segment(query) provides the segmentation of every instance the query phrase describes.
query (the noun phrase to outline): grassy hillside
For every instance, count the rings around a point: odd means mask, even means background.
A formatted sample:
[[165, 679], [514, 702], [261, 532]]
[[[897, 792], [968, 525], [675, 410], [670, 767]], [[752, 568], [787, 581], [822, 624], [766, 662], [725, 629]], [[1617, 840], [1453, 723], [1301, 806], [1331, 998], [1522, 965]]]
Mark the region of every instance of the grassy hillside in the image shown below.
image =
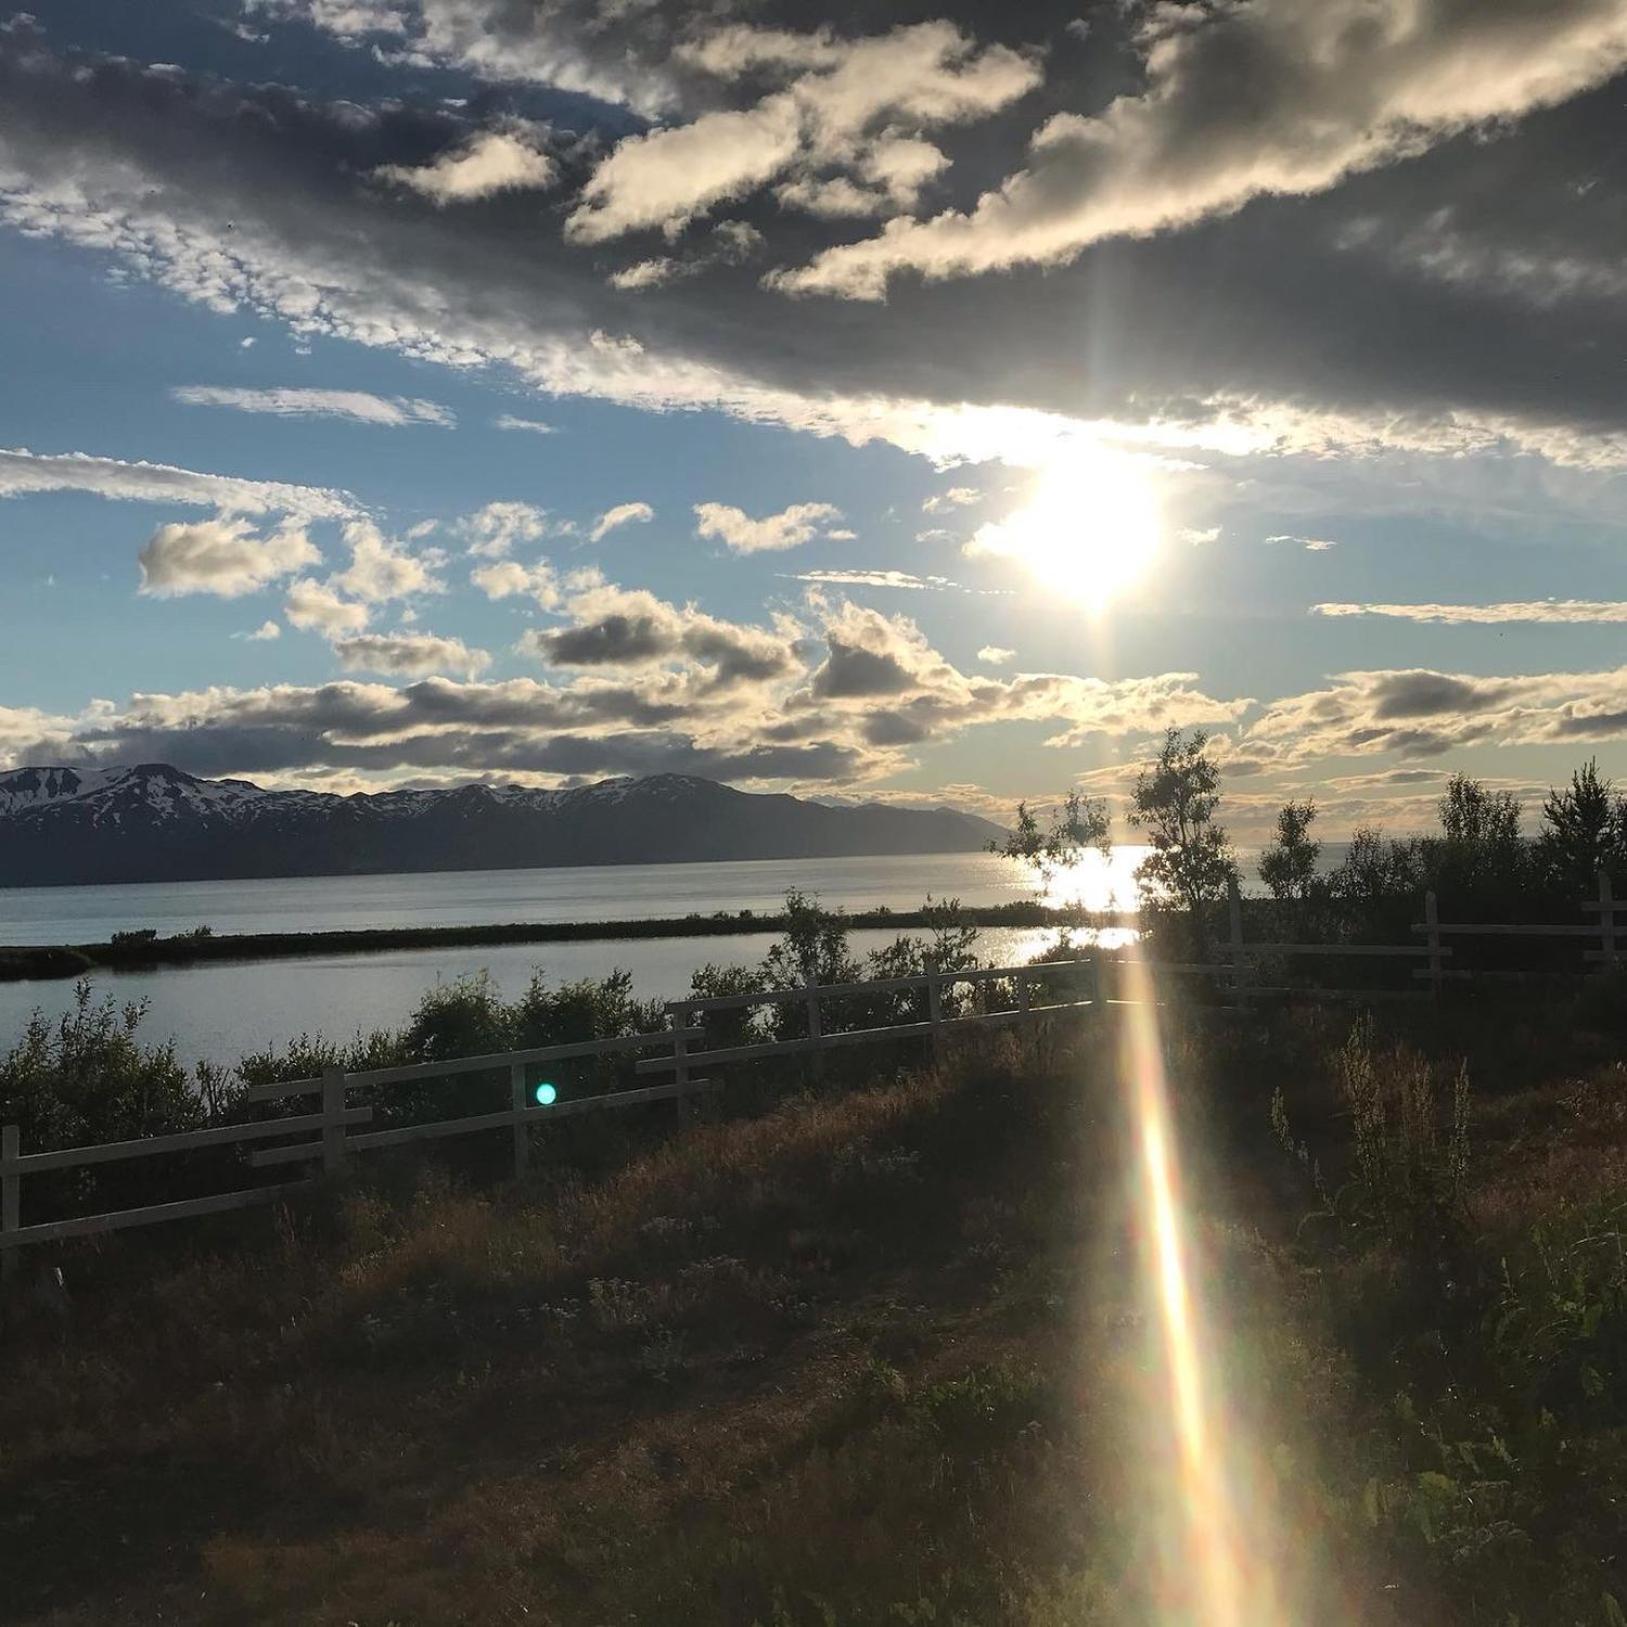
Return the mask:
[[[0, 1560], [6, 1620], [62, 1623], [300, 1621], [616, 1624], [1080, 1624], [1213, 1619], [1178, 1593], [1192, 1578], [1170, 1551], [1170, 1413], [1113, 1034], [1022, 1047], [1008, 1038], [959, 1055], [949, 1070], [830, 1080], [749, 1118], [701, 1125], [570, 1179], [542, 1170], [527, 1190], [493, 1187], [416, 1160], [368, 1165], [361, 1184], [289, 1214], [120, 1240], [65, 1256], [74, 1305], [66, 1319], [34, 1303], [15, 1311], [0, 1353]], [[1297, 1622], [1619, 1624], [1627, 1583], [1620, 1514], [1627, 1491], [1627, 1271], [1617, 1206], [1627, 1200], [1627, 1091], [1620, 992], [1595, 989], [1583, 1001], [1386, 1015], [1375, 1031], [1334, 1012], [1168, 1022], [1165, 1035], [1203, 1296], [1213, 1318], [1202, 1366], [1232, 1403], [1221, 1441], [1248, 1490], [1245, 1526]]]

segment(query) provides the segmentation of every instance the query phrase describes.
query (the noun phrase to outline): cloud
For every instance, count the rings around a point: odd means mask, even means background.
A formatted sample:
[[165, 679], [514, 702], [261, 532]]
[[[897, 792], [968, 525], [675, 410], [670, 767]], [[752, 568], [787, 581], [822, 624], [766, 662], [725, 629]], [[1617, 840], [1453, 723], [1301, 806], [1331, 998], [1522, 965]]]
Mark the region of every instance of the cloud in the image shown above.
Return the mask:
[[492, 501], [458, 522], [457, 529], [469, 542], [468, 552], [477, 557], [500, 559], [506, 557], [517, 542], [528, 542], [540, 540], [546, 532], [546, 511], [533, 505], [517, 501]]
[[450, 428], [456, 421], [450, 410], [431, 401], [408, 398], [387, 398], [360, 391], [289, 388], [258, 389], [229, 387], [181, 386], [170, 391], [175, 398], [189, 404], [224, 407], [243, 412], [288, 417], [337, 417], [370, 424], [394, 427], [426, 423]]
[[384, 165], [373, 170], [374, 178], [409, 188], [430, 199], [437, 206], [477, 201], [516, 190], [539, 190], [552, 186], [558, 178], [558, 166], [550, 155], [533, 144], [535, 136], [522, 129], [483, 131], [461, 146], [442, 153], [430, 163], [422, 166]]
[[1338, 674], [1327, 688], [1272, 701], [1239, 738], [1238, 752], [1258, 766], [1289, 766], [1328, 757], [1363, 756], [1391, 752], [1408, 759], [1436, 757], [1478, 746], [1532, 745], [1620, 738], [1627, 734], [1627, 667], [1603, 671], [1494, 676], [1443, 673], [1427, 669], [1372, 670]]
[[686, 63], [726, 81], [753, 74], [784, 82], [748, 108], [707, 111], [693, 121], [627, 137], [594, 169], [565, 225], [570, 241], [598, 244], [635, 230], [659, 227], [671, 238], [720, 203], [744, 197], [788, 173], [776, 196], [782, 205], [837, 216], [910, 207], [923, 184], [947, 164], [945, 156], [913, 131], [987, 117], [1036, 85], [1039, 71], [1030, 59], [1001, 45], [980, 50], [951, 23], [935, 21], [895, 29], [887, 34], [849, 42], [828, 33], [796, 34], [739, 24], [716, 31], [682, 53]]
[[1097, 735], [1121, 736], [1156, 732], [1168, 724], [1234, 723], [1254, 704], [1249, 699], [1220, 700], [1202, 693], [1192, 673], [1170, 673], [1113, 681], [1062, 674], [1021, 674], [1007, 680], [963, 674], [932, 647], [914, 621], [844, 602], [826, 615], [823, 630], [828, 654], [810, 674], [805, 690], [791, 699], [791, 708], [834, 709], [856, 719], [868, 743], [880, 747], [951, 738], [966, 728], [1019, 720], [1059, 722], [1063, 728], [1044, 743], [1073, 750]]
[[506, 431], [518, 431], [544, 435], [556, 433], [554, 427], [546, 422], [505, 413], [493, 419], [493, 427]]
[[785, 623], [772, 630], [723, 621], [691, 606], [676, 607], [643, 590], [630, 590], [606, 584], [592, 586], [574, 594], [567, 602], [573, 625], [552, 631], [528, 630], [522, 639], [522, 648], [555, 666], [587, 668], [631, 667], [686, 661], [706, 668], [711, 688], [762, 683], [791, 676], [800, 670], [795, 651], [795, 629]]
[[1007, 664], [1015, 658], [1016, 651], [1009, 648], [987, 644], [977, 651], [977, 660], [988, 665], [998, 666]]
[[1146, 86], [1115, 100], [1101, 114], [1055, 113], [1030, 141], [1028, 164], [982, 195], [970, 212], [949, 211], [924, 221], [895, 218], [879, 236], [826, 249], [804, 267], [773, 279], [785, 291], [880, 299], [891, 276], [908, 268], [930, 278], [968, 276], [1023, 264], [1065, 263], [1104, 238], [1144, 236], [1233, 211], [1260, 195], [1317, 193], [1356, 173], [1415, 155], [1448, 136], [1556, 104], [1603, 82], [1627, 64], [1627, 17], [1615, 0], [1507, 0], [1497, 5], [1465, 5], [1456, 0], [1253, 0], [1248, 6], [1151, 8], [1144, 27]]
[[930, 496], [922, 502], [922, 511], [928, 513], [938, 513], [969, 505], [979, 500], [981, 493], [975, 488], [968, 486], [953, 486], [941, 493]]
[[261, 17], [303, 21], [354, 47], [366, 44], [383, 59], [411, 66], [449, 66], [497, 83], [529, 82], [630, 107], [651, 117], [674, 104], [678, 82], [670, 60], [672, 28], [654, 7], [641, 4], [606, 5], [600, 0], [558, 0], [546, 7], [517, 7], [504, 0], [246, 0], [246, 10]]
[[1311, 552], [1328, 552], [1338, 546], [1337, 541], [1315, 537], [1305, 537], [1289, 534], [1273, 534], [1264, 539], [1267, 545], [1278, 545], [1285, 544], [1297, 546]]
[[841, 511], [829, 503], [813, 502], [792, 505], [778, 513], [754, 519], [737, 507], [709, 502], [694, 505], [698, 536], [722, 541], [733, 553], [749, 553], [785, 550], [806, 543], [822, 533], [826, 521], [842, 519]]
[[461, 639], [424, 633], [362, 634], [336, 639], [333, 648], [347, 670], [366, 670], [397, 676], [420, 677], [442, 672], [473, 678], [491, 666], [491, 657], [485, 650], [468, 648]]
[[145, 596], [167, 598], [203, 593], [225, 598], [236, 598], [252, 593], [321, 560], [319, 552], [301, 527], [293, 523], [260, 537], [246, 520], [222, 517], [210, 520], [161, 525], [137, 557], [141, 575], [140, 592]]
[[443, 592], [444, 584], [434, 573], [433, 565], [439, 557], [432, 550], [420, 555], [410, 554], [382, 533], [374, 522], [364, 519], [347, 522], [342, 533], [351, 555], [349, 567], [330, 578], [332, 587], [369, 605], [422, 593]]
[[1535, 624], [1627, 624], [1627, 601], [1547, 600], [1474, 605], [1428, 603], [1408, 604], [1322, 602], [1311, 607], [1312, 615], [1340, 618], [1370, 616], [1430, 623], [1491, 625], [1528, 623]]
[[370, 611], [367, 605], [346, 600], [330, 586], [310, 579], [300, 579], [290, 585], [283, 611], [290, 625], [300, 630], [317, 632], [330, 639], [360, 632], [370, 621]]
[[790, 579], [817, 585], [841, 585], [931, 591], [952, 590], [967, 591], [959, 584], [942, 576], [923, 576], [895, 569], [834, 569], [830, 570], [814, 570], [795, 574]]
[[561, 583], [552, 565], [547, 560], [539, 560], [529, 565], [523, 565], [511, 560], [503, 560], [473, 569], [469, 580], [491, 600], [498, 601], [514, 597], [530, 597], [544, 610], [556, 610], [562, 601]]
[[647, 502], [634, 501], [616, 505], [599, 515], [589, 533], [589, 541], [597, 543], [613, 530], [630, 523], [653, 521], [655, 511]]
[[217, 508], [228, 514], [284, 513], [307, 519], [344, 517], [354, 513], [355, 503], [345, 494], [325, 489], [202, 473], [175, 466], [113, 459], [83, 453], [37, 454], [24, 449], [0, 449], [0, 498], [60, 491], [78, 491], [117, 501], [166, 502]]
[[[55, 239], [210, 310], [278, 322], [301, 344], [324, 334], [461, 370], [488, 366], [541, 395], [589, 397], [653, 412], [709, 410], [863, 445], [883, 441], [939, 463], [999, 459], [1025, 467], [1057, 460], [1104, 429], [1235, 458], [1304, 458], [1292, 478], [1347, 478], [1354, 458], [1407, 455], [1368, 485], [1395, 493], [1391, 475], [1467, 490], [1508, 489], [1523, 450], [1580, 470], [1627, 463], [1627, 418], [1612, 358], [1627, 341], [1625, 309], [1564, 268], [1621, 266], [1627, 189], [1607, 166], [1591, 174], [1586, 208], [1575, 201], [1576, 156], [1610, 140], [1611, 101], [1600, 94], [1498, 128], [1498, 139], [1445, 142], [1407, 164], [1351, 177], [1332, 193], [1272, 198], [1173, 235], [1104, 242], [1075, 267], [977, 282], [895, 284], [888, 307], [803, 303], [789, 344], [784, 301], [722, 264], [632, 299], [605, 285], [606, 265], [568, 246], [532, 198], [512, 194], [473, 210], [421, 210], [355, 180], [385, 162], [414, 162], [468, 135], [464, 113], [379, 99], [325, 102], [272, 85], [249, 85], [0, 43], [0, 218], [14, 230]], [[787, 67], [721, 80], [673, 58], [673, 40], [695, 20], [571, 0], [543, 11], [501, 0], [436, 3], [437, 44], [416, 0], [402, 0], [403, 34], [349, 37], [439, 63], [475, 59], [493, 76], [584, 58], [629, 104], [678, 113], [773, 93]], [[1025, 122], [1092, 96], [1072, 53], [1031, 104], [1019, 102], [945, 151], [962, 154], [949, 184], [1007, 170]], [[834, 234], [813, 219], [782, 213], [767, 193], [745, 206], [783, 264], [803, 262]], [[1443, 207], [1451, 209], [1449, 266], [1416, 253]], [[572, 183], [596, 158], [587, 145], [559, 159]], [[1112, 288], [1111, 321], [1078, 319], [1104, 288]], [[1167, 320], [1172, 308], [1206, 313], [1177, 336]], [[1218, 102], [1219, 128], [1248, 98]], [[1422, 470], [1415, 455], [1453, 461]]]
[[268, 619], [251, 632], [232, 635], [236, 637], [253, 642], [267, 642], [277, 640], [281, 635], [281, 625], [274, 620]]
[[609, 282], [612, 287], [624, 291], [635, 291], [662, 286], [677, 277], [688, 274], [693, 269], [699, 269], [671, 257], [655, 257], [638, 261], [611, 274]]

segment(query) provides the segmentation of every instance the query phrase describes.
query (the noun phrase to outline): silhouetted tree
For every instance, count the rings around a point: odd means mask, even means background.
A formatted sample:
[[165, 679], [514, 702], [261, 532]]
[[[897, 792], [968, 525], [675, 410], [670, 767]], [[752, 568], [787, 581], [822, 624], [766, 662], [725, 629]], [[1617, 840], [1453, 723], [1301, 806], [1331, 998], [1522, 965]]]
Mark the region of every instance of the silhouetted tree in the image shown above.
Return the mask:
[[1617, 795], [1612, 781], [1599, 776], [1595, 759], [1574, 771], [1568, 789], [1551, 789], [1543, 807], [1544, 828], [1537, 839], [1537, 856], [1545, 877], [1557, 886], [1590, 893], [1598, 872], [1619, 873], [1627, 856], [1627, 801]]
[[1260, 877], [1274, 898], [1280, 902], [1302, 902], [1312, 895], [1321, 843], [1308, 835], [1317, 815], [1314, 801], [1308, 799], [1302, 802], [1288, 801], [1278, 812], [1276, 841], [1263, 852], [1258, 867]]
[[1505, 790], [1491, 791], [1484, 783], [1461, 773], [1453, 775], [1438, 805], [1442, 837], [1437, 851], [1426, 855], [1431, 858], [1429, 883], [1444, 891], [1505, 894], [1518, 890], [1529, 869], [1520, 836], [1520, 803], [1513, 793]]
[[990, 842], [989, 851], [1032, 864], [1038, 873], [1042, 892], [1048, 892], [1055, 874], [1076, 864], [1091, 847], [1108, 856], [1111, 848], [1111, 823], [1105, 801], [1070, 792], [1048, 826], [1042, 829], [1037, 816], [1026, 802], [1018, 802], [1016, 826], [1002, 842]]
[[1134, 791], [1131, 823], [1144, 830], [1153, 851], [1138, 867], [1137, 880], [1156, 897], [1184, 904], [1191, 920], [1196, 948], [1202, 953], [1207, 943], [1203, 906], [1222, 895], [1238, 868], [1225, 830], [1213, 821], [1219, 798], [1219, 767], [1207, 751], [1208, 735], [1200, 729], [1185, 737], [1178, 728], [1170, 727], [1155, 762], [1139, 774]]

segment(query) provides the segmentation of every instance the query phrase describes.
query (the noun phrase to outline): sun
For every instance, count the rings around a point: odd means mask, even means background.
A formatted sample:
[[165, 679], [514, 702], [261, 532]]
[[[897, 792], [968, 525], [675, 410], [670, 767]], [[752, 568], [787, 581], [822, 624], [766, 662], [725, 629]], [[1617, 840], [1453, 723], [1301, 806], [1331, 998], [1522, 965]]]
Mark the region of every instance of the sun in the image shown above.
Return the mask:
[[1143, 578], [1162, 544], [1163, 518], [1157, 490], [1146, 459], [1097, 447], [1069, 450], [1040, 472], [1022, 505], [1003, 519], [982, 526], [967, 547], [968, 555], [1012, 559], [1045, 591], [1097, 612], [1119, 599]]

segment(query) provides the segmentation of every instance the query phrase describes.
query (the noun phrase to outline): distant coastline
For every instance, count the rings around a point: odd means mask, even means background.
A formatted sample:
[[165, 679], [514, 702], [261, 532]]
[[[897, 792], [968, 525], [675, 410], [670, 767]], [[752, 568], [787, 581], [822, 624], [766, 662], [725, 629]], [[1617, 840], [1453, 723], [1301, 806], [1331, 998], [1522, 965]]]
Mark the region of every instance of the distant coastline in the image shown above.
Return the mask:
[[[106, 971], [135, 970], [213, 962], [271, 960], [340, 953], [538, 943], [736, 936], [746, 933], [776, 934], [787, 925], [783, 913], [746, 910], [649, 919], [380, 928], [307, 932], [203, 935], [188, 933], [131, 941], [0, 947], [0, 981], [64, 979]], [[1131, 914], [1051, 908], [1033, 901], [1015, 901], [998, 905], [962, 908], [956, 918], [978, 927], [1113, 926], [1132, 921]], [[939, 918], [922, 911], [880, 908], [841, 914], [844, 925], [853, 930], [921, 930]]]

